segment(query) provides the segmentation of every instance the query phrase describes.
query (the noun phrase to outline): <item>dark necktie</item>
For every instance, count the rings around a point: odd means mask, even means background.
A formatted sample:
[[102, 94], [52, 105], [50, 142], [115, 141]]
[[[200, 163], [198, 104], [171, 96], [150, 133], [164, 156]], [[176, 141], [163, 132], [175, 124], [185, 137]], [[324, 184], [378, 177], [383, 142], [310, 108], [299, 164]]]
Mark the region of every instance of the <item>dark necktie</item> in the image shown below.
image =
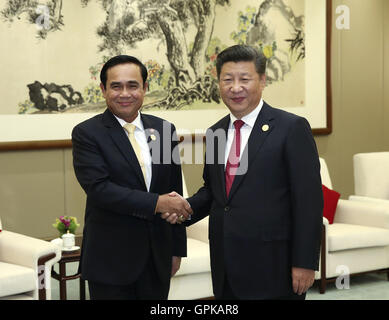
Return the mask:
[[244, 123], [241, 119], [234, 121], [235, 132], [234, 137], [229, 154], [226, 166], [225, 174], [226, 188], [226, 193], [228, 198], [228, 196], [236, 174], [236, 172], [239, 166], [240, 152], [241, 137], [240, 130]]

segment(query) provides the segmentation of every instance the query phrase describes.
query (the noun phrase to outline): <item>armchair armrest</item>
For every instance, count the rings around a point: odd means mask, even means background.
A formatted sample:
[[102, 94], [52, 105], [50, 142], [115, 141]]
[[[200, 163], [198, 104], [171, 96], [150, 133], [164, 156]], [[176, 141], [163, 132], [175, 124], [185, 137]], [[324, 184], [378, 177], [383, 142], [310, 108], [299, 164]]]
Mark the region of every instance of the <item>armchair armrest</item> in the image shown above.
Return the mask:
[[369, 202], [356, 201], [352, 200], [346, 200], [340, 199], [337, 208], [335, 216], [334, 223], [340, 223], [360, 225], [389, 229], [389, 207], [379, 203]]
[[51, 299], [51, 269], [54, 264], [60, 260], [62, 255], [61, 250], [58, 246], [46, 241], [24, 235], [4, 230], [0, 233], [0, 261], [13, 264], [24, 266], [32, 269], [36, 271], [37, 290], [34, 291], [33, 298], [42, 300], [47, 299]]
[[322, 242], [323, 242], [324, 241], [325, 241], [324, 245], [323, 243], [322, 244], [322, 248], [326, 248], [325, 249], [326, 254], [328, 251], [328, 232], [329, 222], [327, 218], [323, 217], [323, 229], [325, 236], [325, 238], [322, 238]]
[[190, 238], [196, 239], [201, 241], [207, 243], [209, 242], [208, 233], [208, 221], [209, 217], [208, 216], [203, 219], [188, 227], [187, 228], [187, 237]]
[[389, 206], [389, 200], [385, 199], [374, 198], [370, 197], [363, 196], [351, 195], [350, 197], [349, 195], [349, 200], [358, 201], [364, 201], [373, 203], [382, 204]]
[[3, 230], [0, 235], [0, 261], [19, 265], [35, 269], [37, 268], [38, 260], [41, 257], [54, 253], [59, 259], [61, 256], [61, 251], [59, 247], [49, 242], [35, 238], [12, 232], [5, 230]]

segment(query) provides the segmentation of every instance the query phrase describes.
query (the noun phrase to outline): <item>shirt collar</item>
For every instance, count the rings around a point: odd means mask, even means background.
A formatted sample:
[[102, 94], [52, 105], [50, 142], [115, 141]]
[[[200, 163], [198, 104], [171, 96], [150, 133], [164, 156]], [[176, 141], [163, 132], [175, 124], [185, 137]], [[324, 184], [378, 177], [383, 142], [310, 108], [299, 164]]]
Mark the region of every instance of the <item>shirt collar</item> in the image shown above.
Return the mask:
[[[251, 112], [247, 115], [241, 118], [243, 119], [240, 120], [244, 121], [245, 125], [247, 125], [251, 127], [251, 128], [255, 126], [254, 125], [260, 111], [261, 111], [263, 104], [263, 100], [262, 97], [257, 107]], [[231, 112], [230, 114], [230, 123], [229, 127], [232, 128], [233, 128], [233, 124], [237, 119]]]
[[[141, 120], [140, 114], [139, 111], [137, 116], [131, 123], [137, 127], [135, 128], [142, 130], [140, 131], [144, 131], [144, 129], [143, 124]], [[118, 117], [114, 114], [115, 117], [118, 121], [122, 127], [127, 123], [126, 121]]]

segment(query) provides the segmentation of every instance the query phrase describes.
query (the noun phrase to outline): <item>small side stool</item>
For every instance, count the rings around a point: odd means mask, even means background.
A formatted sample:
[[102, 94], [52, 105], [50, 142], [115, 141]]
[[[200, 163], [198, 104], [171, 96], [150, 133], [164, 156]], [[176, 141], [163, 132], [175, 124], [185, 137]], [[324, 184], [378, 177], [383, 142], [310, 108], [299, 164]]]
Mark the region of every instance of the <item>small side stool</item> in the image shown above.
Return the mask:
[[66, 283], [67, 280], [71, 280], [79, 278], [80, 280], [80, 300], [85, 300], [85, 280], [82, 279], [80, 273], [75, 273], [77, 274], [66, 276], [66, 263], [73, 262], [79, 262], [80, 260], [81, 250], [79, 249], [75, 251], [69, 252], [62, 251], [62, 258], [58, 261], [59, 265], [59, 275], [55, 270], [54, 272], [54, 267], [52, 268], [51, 275], [53, 278], [59, 281], [60, 293], [60, 300], [67, 300], [67, 296]]

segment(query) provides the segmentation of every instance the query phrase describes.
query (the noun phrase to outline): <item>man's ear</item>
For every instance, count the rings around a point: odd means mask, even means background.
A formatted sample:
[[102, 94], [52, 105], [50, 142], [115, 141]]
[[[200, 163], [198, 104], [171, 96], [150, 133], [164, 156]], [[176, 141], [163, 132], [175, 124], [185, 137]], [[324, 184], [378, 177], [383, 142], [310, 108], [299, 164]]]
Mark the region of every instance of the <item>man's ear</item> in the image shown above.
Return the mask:
[[260, 84], [262, 91], [266, 86], [266, 74], [264, 74], [260, 76]]
[[148, 90], [148, 82], [146, 81], [143, 86], [143, 91], [146, 93]]
[[100, 83], [100, 88], [102, 92], [104, 97], [105, 97], [106, 91], [103, 84], [104, 83]]

